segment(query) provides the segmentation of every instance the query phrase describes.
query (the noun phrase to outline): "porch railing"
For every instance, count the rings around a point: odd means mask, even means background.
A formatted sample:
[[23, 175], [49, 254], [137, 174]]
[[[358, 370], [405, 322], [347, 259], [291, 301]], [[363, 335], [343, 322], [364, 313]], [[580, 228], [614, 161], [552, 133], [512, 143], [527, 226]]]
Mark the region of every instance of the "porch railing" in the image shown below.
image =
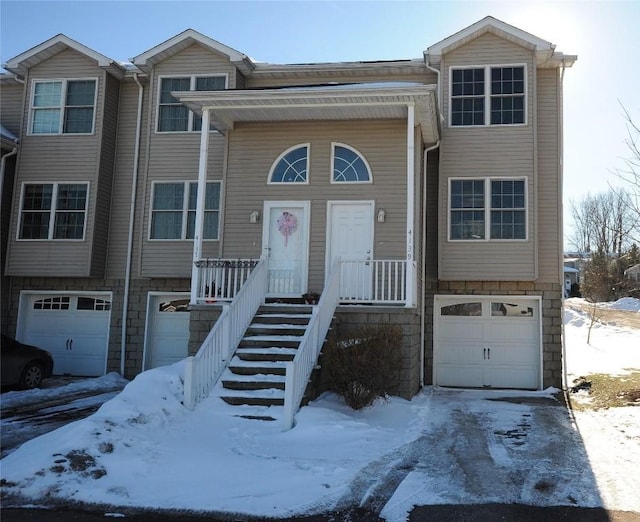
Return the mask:
[[264, 298], [267, 288], [267, 263], [265, 259], [261, 259], [254, 265], [252, 270], [230, 304], [224, 304], [222, 313], [195, 356], [188, 357], [186, 361], [184, 385], [184, 405], [189, 409], [193, 409], [201, 399], [207, 396], [211, 388], [217, 381], [233, 355], [237, 346], [259, 307], [264, 302]]
[[340, 274], [339, 262], [336, 262], [331, 269], [324, 289], [318, 304], [313, 307], [311, 318], [293, 360], [286, 363], [285, 394], [283, 420], [283, 429], [288, 430], [293, 426], [295, 414], [299, 408], [308, 382], [329, 328], [336, 308], [339, 302]]
[[198, 277], [196, 282], [197, 298], [198, 303], [207, 303], [222, 301], [232, 301], [238, 293], [258, 263], [258, 259], [236, 259], [208, 258], [195, 261]]
[[340, 302], [352, 303], [397, 304], [404, 304], [406, 300], [406, 282], [407, 260], [342, 260], [340, 264]]

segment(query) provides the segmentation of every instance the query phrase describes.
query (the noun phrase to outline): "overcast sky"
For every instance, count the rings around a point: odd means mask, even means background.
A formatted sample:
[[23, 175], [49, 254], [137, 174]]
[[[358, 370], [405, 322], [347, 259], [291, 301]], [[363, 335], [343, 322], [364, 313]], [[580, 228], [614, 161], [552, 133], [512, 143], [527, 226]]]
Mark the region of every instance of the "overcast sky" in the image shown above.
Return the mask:
[[427, 47], [489, 15], [554, 43], [562, 53], [578, 55], [578, 62], [565, 73], [565, 217], [571, 200], [578, 201], [589, 193], [597, 194], [620, 182], [611, 172], [629, 155], [624, 143], [627, 134], [621, 104], [627, 108], [636, 122], [640, 121], [640, 1], [574, 2], [513, 1], [508, 2], [356, 1], [199, 1], [22, 1], [1, 0], [0, 5], [0, 56], [2, 63], [57, 34], [62, 33], [115, 60], [128, 60], [188, 28], [192, 28], [259, 61], [274, 63], [292, 63], [419, 58]]

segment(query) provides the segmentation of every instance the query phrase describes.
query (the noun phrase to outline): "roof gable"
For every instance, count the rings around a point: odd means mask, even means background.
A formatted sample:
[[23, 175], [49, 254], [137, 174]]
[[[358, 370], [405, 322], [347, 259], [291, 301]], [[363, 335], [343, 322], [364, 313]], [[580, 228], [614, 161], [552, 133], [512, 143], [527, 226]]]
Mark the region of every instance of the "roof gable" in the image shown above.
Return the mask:
[[251, 72], [254, 68], [254, 64], [247, 56], [232, 48], [202, 34], [192, 29], [187, 29], [181, 33], [137, 56], [131, 59], [132, 63], [147, 73], [156, 64], [178, 53], [196, 43], [225, 56], [243, 72]]
[[481, 20], [427, 48], [427, 53], [432, 56], [436, 56], [445, 54], [457, 48], [487, 32], [491, 33], [529, 49], [537, 51], [552, 51], [555, 46], [549, 42], [499, 20], [491, 16], [487, 16]]
[[566, 55], [555, 51], [555, 45], [530, 33], [501, 21], [491, 16], [487, 16], [481, 20], [429, 47], [424, 53], [428, 62], [438, 62], [442, 56], [460, 47], [486, 33], [490, 33], [528, 49], [535, 53], [537, 66], [552, 67], [560, 65], [571, 66], [577, 58], [576, 56]]
[[47, 60], [53, 56], [67, 49], [71, 49], [83, 55], [96, 62], [98, 66], [107, 70], [116, 77], [124, 77], [124, 68], [112, 59], [70, 38], [63, 34], [59, 34], [9, 60], [2, 66], [7, 70], [19, 76], [24, 77], [29, 69]]

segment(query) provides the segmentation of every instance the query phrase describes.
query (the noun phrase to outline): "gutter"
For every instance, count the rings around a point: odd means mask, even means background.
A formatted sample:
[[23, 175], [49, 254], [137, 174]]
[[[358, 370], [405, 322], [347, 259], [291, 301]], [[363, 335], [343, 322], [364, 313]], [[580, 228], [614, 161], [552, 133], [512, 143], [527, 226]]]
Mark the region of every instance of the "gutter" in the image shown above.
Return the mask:
[[138, 166], [139, 160], [143, 102], [144, 88], [140, 82], [138, 77], [138, 73], [134, 73], [133, 77], [138, 87], [138, 107], [136, 123], [135, 144], [133, 166], [132, 184], [130, 206], [130, 215], [128, 231], [128, 236], [124, 293], [123, 302], [120, 365], [120, 373], [124, 378], [125, 372], [126, 348], [127, 324], [127, 317], [128, 313], [133, 245], [133, 238], [138, 178], [139, 168]]

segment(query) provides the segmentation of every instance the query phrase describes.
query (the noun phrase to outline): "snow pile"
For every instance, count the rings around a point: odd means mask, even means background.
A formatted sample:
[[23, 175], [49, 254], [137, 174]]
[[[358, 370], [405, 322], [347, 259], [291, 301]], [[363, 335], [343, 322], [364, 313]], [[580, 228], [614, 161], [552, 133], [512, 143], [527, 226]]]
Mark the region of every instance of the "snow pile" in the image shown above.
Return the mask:
[[624, 310], [629, 311], [640, 312], [640, 299], [635, 298], [631, 297], [625, 297], [621, 298], [614, 302], [605, 304], [608, 308], [616, 310]]

